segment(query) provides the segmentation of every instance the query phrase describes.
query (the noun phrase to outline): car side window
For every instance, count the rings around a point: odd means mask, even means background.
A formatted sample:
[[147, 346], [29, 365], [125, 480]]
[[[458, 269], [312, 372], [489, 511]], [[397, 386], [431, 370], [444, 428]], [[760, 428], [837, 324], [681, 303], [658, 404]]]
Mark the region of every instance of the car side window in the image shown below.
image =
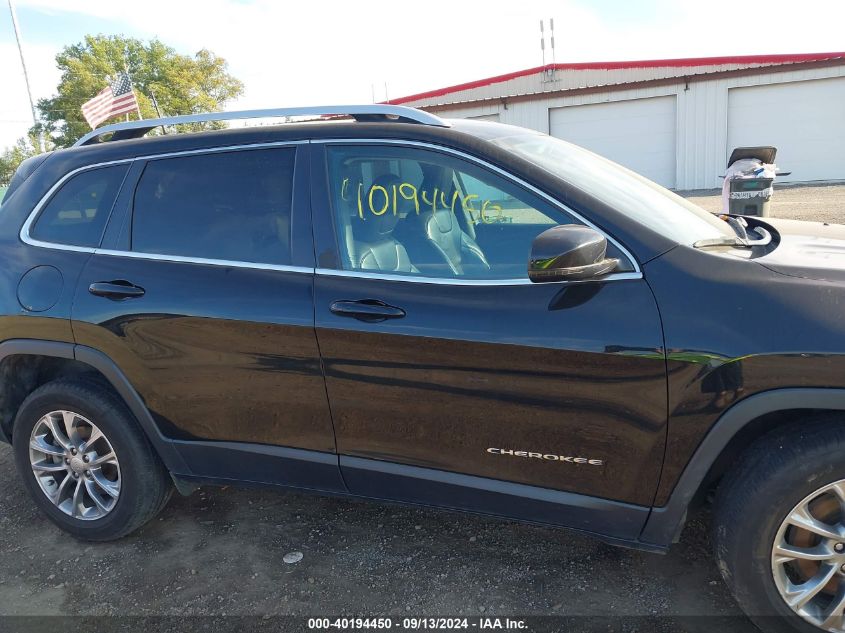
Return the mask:
[[289, 264], [291, 259], [290, 239], [295, 147], [198, 154], [151, 160], [145, 167], [134, 195], [132, 218], [131, 249], [136, 252], [279, 265]]
[[527, 277], [527, 267], [532, 241], [542, 231], [559, 224], [578, 224], [578, 220], [505, 178], [472, 163], [445, 153], [414, 148], [372, 145], [328, 146], [329, 186], [343, 267], [347, 270], [461, 279], [518, 279]]
[[72, 177], [57, 190], [40, 213], [30, 231], [31, 237], [47, 242], [86, 247], [95, 247], [99, 246], [107, 221], [119, 190], [129, 167], [129, 163], [85, 170]]

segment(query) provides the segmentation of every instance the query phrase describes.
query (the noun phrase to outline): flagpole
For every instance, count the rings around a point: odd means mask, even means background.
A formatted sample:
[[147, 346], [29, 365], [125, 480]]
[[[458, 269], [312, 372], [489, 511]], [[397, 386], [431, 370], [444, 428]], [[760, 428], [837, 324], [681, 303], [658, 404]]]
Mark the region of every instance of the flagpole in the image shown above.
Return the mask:
[[[156, 118], [162, 118], [162, 114], [154, 92], [150, 85], [149, 90], [151, 101], [156, 113]], [[167, 134], [166, 126], [162, 125], [161, 127], [163, 134]]]
[[[20, 58], [24, 76], [27, 93], [34, 125], [38, 125], [36, 110], [34, 103], [27, 69], [23, 52], [19, 26], [14, 5], [12, 0], [8, 0], [8, 4], [11, 16]], [[43, 136], [39, 131], [39, 138], [40, 150], [43, 152], [45, 148]]]
[[[129, 65], [127, 51], [125, 47], [123, 52], [124, 60], [124, 72], [126, 76], [129, 80], [130, 86], [132, 86], [132, 81], [131, 76], [128, 69]], [[140, 104], [136, 97], [136, 109], [138, 117], [138, 120], [143, 120], [140, 108]], [[127, 113], [126, 118], [127, 122], [129, 119], [129, 113]]]

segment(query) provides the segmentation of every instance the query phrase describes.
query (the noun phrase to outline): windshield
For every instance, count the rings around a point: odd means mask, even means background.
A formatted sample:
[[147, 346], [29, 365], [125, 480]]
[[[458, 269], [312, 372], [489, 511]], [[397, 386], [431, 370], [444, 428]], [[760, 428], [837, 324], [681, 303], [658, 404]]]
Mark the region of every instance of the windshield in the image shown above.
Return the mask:
[[736, 235], [730, 226], [721, 219], [651, 181], [611, 161], [577, 146], [547, 135], [514, 128], [510, 126], [496, 125], [497, 130], [506, 133], [498, 136], [486, 136], [489, 141], [512, 152], [574, 185], [599, 200], [624, 213], [638, 222], [676, 242], [689, 245], [704, 239]]

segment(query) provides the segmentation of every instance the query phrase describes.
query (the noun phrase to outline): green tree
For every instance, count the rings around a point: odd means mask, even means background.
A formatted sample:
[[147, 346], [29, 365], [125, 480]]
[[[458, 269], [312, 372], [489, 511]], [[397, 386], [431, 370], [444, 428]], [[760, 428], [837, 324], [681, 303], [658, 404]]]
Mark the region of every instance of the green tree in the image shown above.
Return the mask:
[[[192, 57], [180, 54], [156, 39], [147, 42], [121, 36], [89, 35], [80, 43], [65, 47], [55, 59], [62, 74], [56, 96], [38, 101], [41, 122], [31, 132], [45, 131], [60, 148], [69, 146], [90, 129], [81, 112], [81, 106], [108, 85], [108, 79], [125, 70], [131, 77], [143, 118], [153, 118], [157, 115], [150, 96], [154, 95], [163, 116], [168, 116], [220, 111], [227, 102], [243, 93], [243, 84], [228, 73], [226, 61], [207, 50], [201, 50]], [[210, 126], [201, 124], [192, 127], [199, 129]]]
[[[0, 187], [4, 187], [8, 185], [21, 162], [28, 158], [36, 155], [40, 153], [38, 136], [31, 134], [29, 136], [19, 139], [14, 146], [6, 148], [0, 155]], [[46, 149], [52, 149], [49, 145]]]

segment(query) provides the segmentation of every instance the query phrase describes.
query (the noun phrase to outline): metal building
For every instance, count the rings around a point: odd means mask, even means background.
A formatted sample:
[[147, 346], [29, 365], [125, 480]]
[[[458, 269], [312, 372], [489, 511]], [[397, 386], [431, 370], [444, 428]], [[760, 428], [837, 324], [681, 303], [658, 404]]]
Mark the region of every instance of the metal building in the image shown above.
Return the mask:
[[681, 190], [719, 187], [731, 149], [738, 146], [771, 145], [778, 147], [778, 164], [793, 174], [780, 181], [845, 180], [845, 53], [823, 53], [590, 63], [552, 64], [392, 100], [388, 103], [415, 106], [447, 117], [489, 119], [536, 129], [589, 148], [639, 172], [665, 186]]

